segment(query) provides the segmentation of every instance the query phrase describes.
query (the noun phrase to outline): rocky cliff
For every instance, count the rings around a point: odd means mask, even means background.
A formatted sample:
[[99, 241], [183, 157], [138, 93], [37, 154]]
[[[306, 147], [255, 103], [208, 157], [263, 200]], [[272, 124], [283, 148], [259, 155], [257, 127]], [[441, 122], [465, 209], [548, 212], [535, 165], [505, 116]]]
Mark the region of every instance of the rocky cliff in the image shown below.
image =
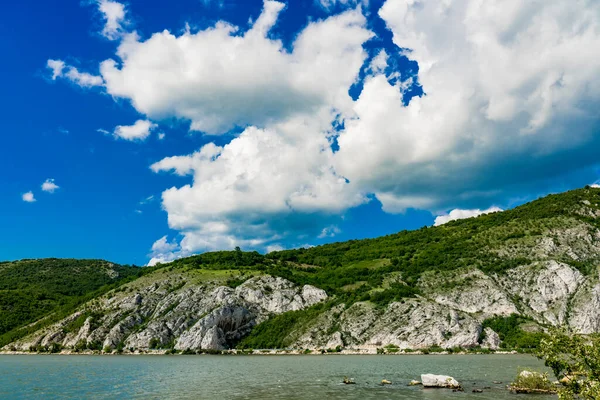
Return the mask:
[[289, 311], [300, 310], [327, 299], [326, 291], [307, 285], [299, 287], [284, 279], [270, 276], [259, 276], [250, 278], [236, 288], [225, 286], [217, 279], [205, 278], [199, 283], [196, 274], [183, 272], [169, 273], [159, 272], [150, 276], [142, 278], [135, 282], [94, 300], [63, 320], [6, 347], [24, 351], [40, 346], [49, 346], [56, 343], [67, 349], [87, 348], [109, 350], [118, 348], [135, 349], [157, 349], [173, 347], [180, 350], [193, 349], [225, 349], [230, 347], [250, 332], [253, 327], [271, 316]]

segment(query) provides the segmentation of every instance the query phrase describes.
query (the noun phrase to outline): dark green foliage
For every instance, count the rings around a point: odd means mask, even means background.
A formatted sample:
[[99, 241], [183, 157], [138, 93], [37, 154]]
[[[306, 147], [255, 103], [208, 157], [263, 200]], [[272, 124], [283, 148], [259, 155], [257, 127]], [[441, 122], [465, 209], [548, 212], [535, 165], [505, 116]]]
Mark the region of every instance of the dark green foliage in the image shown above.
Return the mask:
[[226, 281], [226, 285], [232, 288], [235, 288], [239, 286], [244, 283], [247, 279], [242, 277], [236, 277], [229, 279]]
[[524, 317], [514, 314], [510, 316], [508, 317], [497, 317], [484, 320], [482, 325], [483, 329], [489, 327], [497, 333], [502, 341], [502, 347], [506, 348], [523, 349], [534, 349], [538, 347], [540, 342], [546, 335], [540, 332], [529, 332], [525, 331], [521, 328], [522, 324], [532, 321]]
[[264, 322], [256, 326], [249, 335], [240, 342], [238, 346], [239, 349], [282, 349], [288, 347], [292, 341], [291, 335], [293, 331], [304, 324], [314, 320], [319, 315], [328, 309], [330, 305], [329, 303], [321, 303], [312, 307], [302, 310], [288, 312], [275, 316]]
[[560, 379], [561, 385], [558, 390], [558, 399], [563, 400], [579, 399], [584, 400], [596, 400], [600, 398], [600, 336], [596, 334], [581, 336], [562, 331], [551, 331], [550, 335], [541, 342], [537, 356], [544, 359], [546, 366], [550, 367], [556, 377]]
[[[133, 266], [122, 266], [99, 260], [47, 259], [13, 261], [0, 263], [0, 347], [40, 328], [63, 318], [72, 313], [76, 307], [97, 296], [155, 270], [154, 268], [141, 268]], [[73, 322], [68, 328], [73, 330], [82, 325], [86, 318], [83, 318]], [[46, 319], [28, 327], [23, 327], [42, 318]]]
[[265, 257], [256, 251], [252, 252], [242, 252], [238, 247], [238, 250], [232, 251], [221, 251], [205, 253], [174, 262], [170, 265], [175, 268], [182, 265], [198, 268], [217, 269], [228, 269], [238, 267], [251, 267], [264, 264]]
[[390, 288], [382, 291], [378, 291], [370, 295], [369, 300], [374, 303], [380, 306], [384, 306], [394, 301], [399, 301], [404, 298], [410, 297], [414, 297], [421, 292], [416, 288], [401, 284], [393, 284]]

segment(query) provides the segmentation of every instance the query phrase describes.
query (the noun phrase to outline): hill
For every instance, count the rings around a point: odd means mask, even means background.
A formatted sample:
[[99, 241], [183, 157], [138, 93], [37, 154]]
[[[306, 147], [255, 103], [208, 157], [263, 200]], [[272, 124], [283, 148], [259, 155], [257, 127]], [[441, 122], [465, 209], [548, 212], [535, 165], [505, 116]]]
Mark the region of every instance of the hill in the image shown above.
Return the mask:
[[206, 253], [159, 266], [144, 276], [95, 298], [64, 319], [11, 344], [15, 349], [42, 348], [55, 344], [59, 347], [135, 351], [162, 348], [172, 348], [191, 351], [237, 347], [266, 348], [355, 348], [390, 351], [428, 347], [461, 348], [534, 347], [548, 326], [565, 326], [579, 333], [600, 332], [600, 284], [597, 279], [600, 256], [600, 189], [586, 188], [545, 197], [511, 210], [371, 239], [336, 243], [305, 249], [286, 250], [262, 255], [256, 252], [231, 251]]
[[7, 340], [3, 335], [57, 312], [68, 312], [86, 301], [115, 287], [121, 283], [135, 279], [144, 271], [137, 267], [123, 266], [100, 260], [53, 259], [39, 259], [23, 260], [12, 262], [0, 262], [0, 343]]

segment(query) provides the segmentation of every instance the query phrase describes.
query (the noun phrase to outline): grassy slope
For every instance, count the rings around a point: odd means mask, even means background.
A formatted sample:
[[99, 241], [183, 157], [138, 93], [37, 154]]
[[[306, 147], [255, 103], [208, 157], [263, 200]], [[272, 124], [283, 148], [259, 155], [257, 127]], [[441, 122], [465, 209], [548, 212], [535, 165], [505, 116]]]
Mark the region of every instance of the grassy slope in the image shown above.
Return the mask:
[[[502, 273], [517, 266], [548, 259], [548, 255], [533, 251], [534, 247], [543, 236], [553, 236], [555, 232], [570, 228], [600, 228], [599, 221], [580, 212], [583, 206], [592, 211], [600, 210], [600, 189], [586, 188], [542, 198], [511, 210], [453, 222], [437, 227], [426, 227], [413, 231], [405, 231], [379, 238], [336, 243], [305, 249], [298, 249], [273, 252], [263, 256], [257, 253], [231, 252], [214, 252], [183, 259], [173, 263], [172, 268], [201, 269], [217, 269], [231, 268], [256, 270], [288, 279], [298, 284], [311, 284], [324, 289], [338, 301], [348, 304], [357, 301], [369, 301], [381, 307], [392, 301], [420, 294], [419, 281], [424, 274], [439, 276], [458, 269], [477, 268], [486, 273]], [[299, 324], [304, 324], [322, 312], [322, 307], [279, 316], [259, 327], [243, 344], [249, 347], [283, 345], [281, 337]], [[587, 274], [595, 272], [600, 259], [597, 253], [576, 262], [569, 257], [553, 256]], [[485, 325], [515, 324], [513, 320], [495, 319]], [[520, 335], [520, 331], [512, 326], [505, 331]]]

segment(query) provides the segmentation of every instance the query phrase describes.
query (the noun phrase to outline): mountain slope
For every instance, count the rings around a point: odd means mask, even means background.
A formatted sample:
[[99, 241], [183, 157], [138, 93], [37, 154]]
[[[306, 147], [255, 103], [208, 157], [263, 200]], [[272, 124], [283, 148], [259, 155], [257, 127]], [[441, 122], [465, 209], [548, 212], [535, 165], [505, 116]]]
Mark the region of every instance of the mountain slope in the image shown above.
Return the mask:
[[104, 287], [107, 291], [109, 285], [114, 285], [137, 277], [143, 270], [137, 267], [123, 266], [100, 260], [47, 259], [38, 259], [0, 263], [0, 339], [0, 343], [5, 340], [2, 336], [13, 330], [33, 322], [44, 316], [48, 315], [62, 309], [69, 309], [96, 295]]
[[508, 347], [534, 347], [543, 330], [550, 326], [567, 326], [579, 333], [600, 332], [600, 285], [598, 277], [600, 258], [600, 189], [586, 188], [543, 198], [508, 211], [373, 239], [336, 243], [307, 249], [287, 250], [264, 255], [239, 251], [207, 253], [176, 261], [90, 301], [66, 318], [5, 347], [24, 350], [49, 346], [75, 348], [146, 350], [150, 348], [175, 348], [180, 350], [223, 349], [236, 346], [258, 348], [285, 347], [316, 349], [342, 347], [359, 348], [374, 351], [378, 348], [475, 347], [498, 347], [501, 338]]

